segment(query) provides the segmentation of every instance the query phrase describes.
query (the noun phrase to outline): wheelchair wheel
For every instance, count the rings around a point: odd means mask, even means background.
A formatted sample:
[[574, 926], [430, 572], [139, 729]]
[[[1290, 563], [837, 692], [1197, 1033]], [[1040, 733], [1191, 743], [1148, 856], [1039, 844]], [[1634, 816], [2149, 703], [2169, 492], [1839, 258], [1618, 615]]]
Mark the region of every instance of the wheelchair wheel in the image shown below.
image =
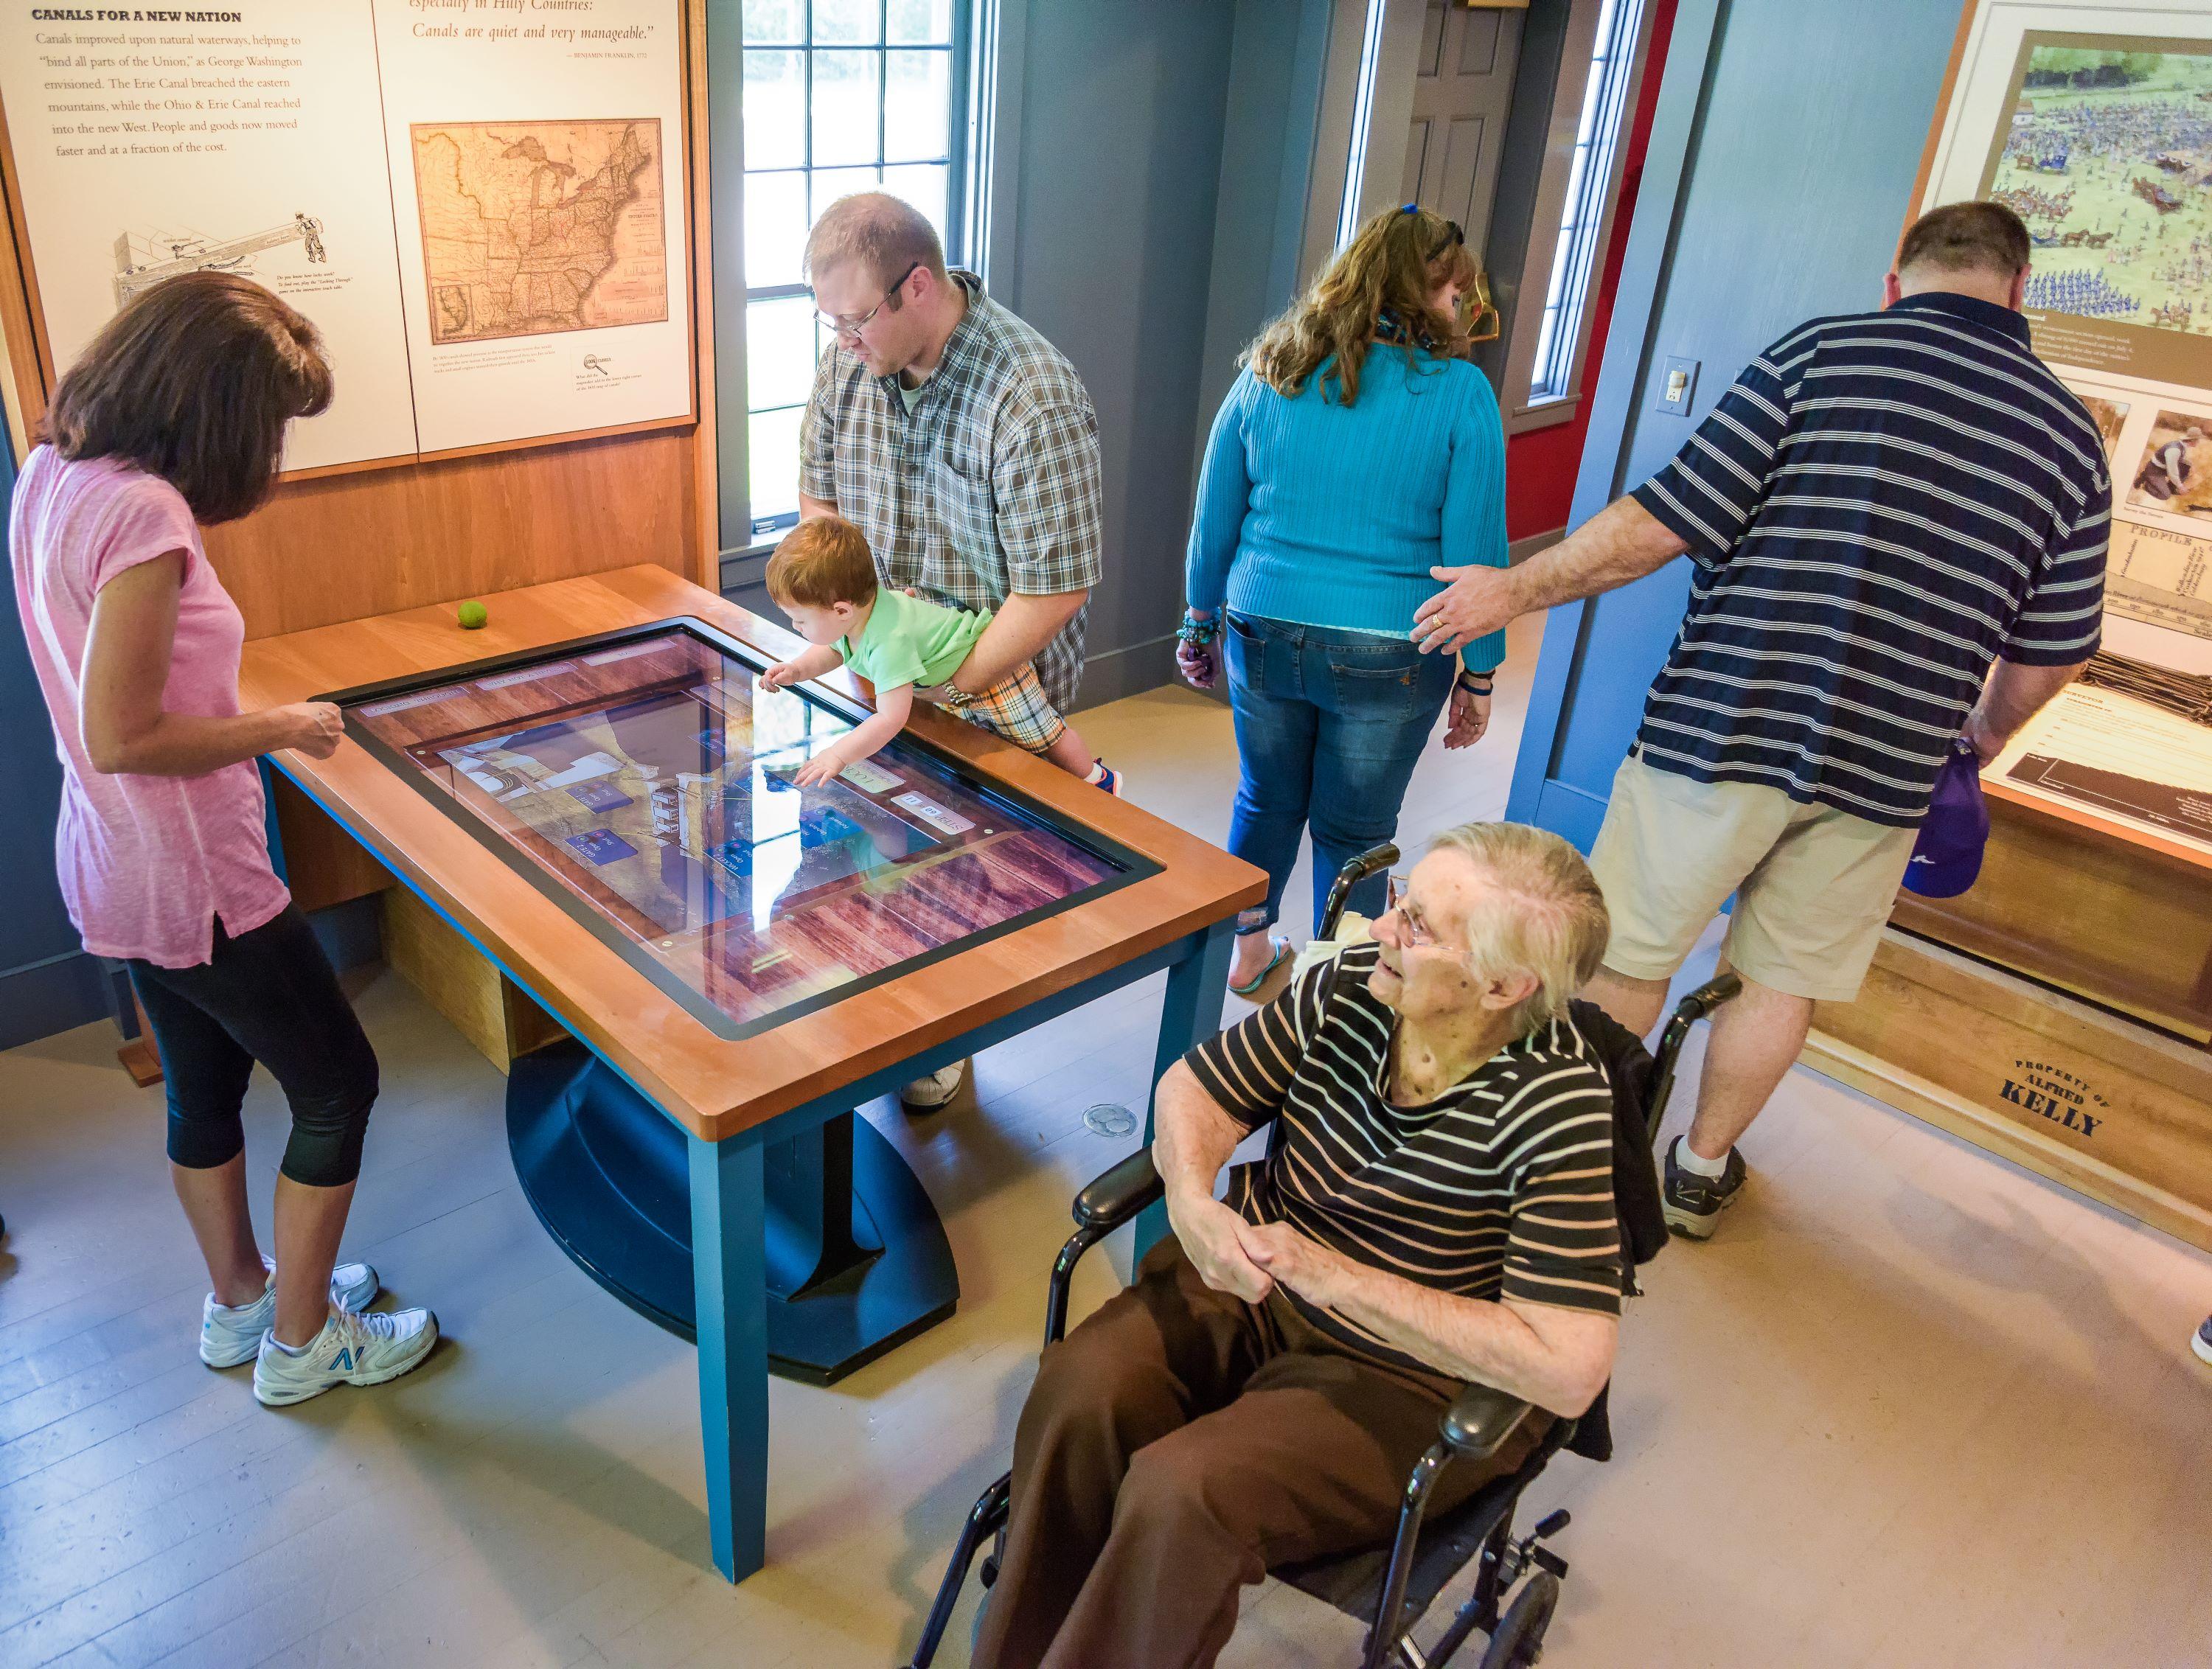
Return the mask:
[[1543, 1637], [1556, 1611], [1560, 1587], [1558, 1577], [1540, 1568], [1534, 1572], [1503, 1614], [1478, 1669], [1529, 1669], [1541, 1658]]

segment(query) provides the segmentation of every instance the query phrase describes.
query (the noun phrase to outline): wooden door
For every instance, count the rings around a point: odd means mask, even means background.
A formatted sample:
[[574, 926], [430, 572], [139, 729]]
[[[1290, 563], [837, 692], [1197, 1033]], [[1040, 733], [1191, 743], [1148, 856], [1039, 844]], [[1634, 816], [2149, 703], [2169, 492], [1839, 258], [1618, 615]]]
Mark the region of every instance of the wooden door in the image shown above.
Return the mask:
[[1457, 221], [1479, 259], [1485, 247], [1518, 58], [1524, 14], [1518, 10], [1471, 8], [1429, 0], [1423, 26], [1403, 173], [1402, 197]]

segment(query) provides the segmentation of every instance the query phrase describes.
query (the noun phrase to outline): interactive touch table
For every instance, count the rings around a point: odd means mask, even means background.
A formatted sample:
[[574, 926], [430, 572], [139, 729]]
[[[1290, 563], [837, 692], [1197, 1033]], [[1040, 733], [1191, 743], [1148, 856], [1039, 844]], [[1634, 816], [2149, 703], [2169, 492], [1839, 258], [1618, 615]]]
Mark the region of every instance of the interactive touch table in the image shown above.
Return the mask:
[[1263, 893], [1260, 872], [971, 726], [928, 713], [894, 746], [822, 786], [794, 786], [794, 769], [864, 716], [863, 686], [844, 677], [780, 692], [760, 689], [757, 671], [803, 646], [784, 632], [658, 568], [637, 567], [494, 596], [487, 629], [463, 633], [448, 608], [416, 610], [249, 643], [240, 683], [248, 703], [333, 699], [344, 708], [347, 742], [325, 762], [277, 755], [275, 765], [573, 1034], [514, 1063], [507, 1096], [510, 1141], [523, 1188], [550, 1233], [594, 1278], [643, 1314], [696, 1340], [714, 1562], [735, 1580], [763, 1560], [768, 1371], [828, 1382], [951, 1314], [959, 1289], [936, 1211], [894, 1149], [852, 1109], [908, 1080], [1158, 970], [1168, 971], [1155, 1073], [1218, 1023], [1231, 918]]

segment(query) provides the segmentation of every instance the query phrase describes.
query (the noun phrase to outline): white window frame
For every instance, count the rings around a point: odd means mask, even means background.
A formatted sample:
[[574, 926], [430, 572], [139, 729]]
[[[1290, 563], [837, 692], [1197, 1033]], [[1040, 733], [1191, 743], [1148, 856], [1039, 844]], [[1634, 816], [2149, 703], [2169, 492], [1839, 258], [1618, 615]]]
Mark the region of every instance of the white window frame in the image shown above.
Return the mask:
[[[723, 590], [753, 580], [782, 529], [757, 534], [750, 494], [749, 434], [751, 413], [746, 360], [747, 302], [808, 293], [801, 284], [758, 289], [747, 284], [743, 256], [744, 192], [742, 0], [708, 0], [710, 164], [714, 222], [717, 449]], [[980, 176], [988, 178], [994, 131], [987, 115], [996, 95], [999, 0], [953, 0], [951, 136], [960, 145], [948, 182], [948, 261], [966, 265], [988, 224], [988, 196], [975, 190]]]
[[1652, 0], [1639, 0], [1632, 51], [1609, 56], [1607, 67], [1624, 76], [1604, 175], [1598, 221], [1589, 245], [1587, 277], [1580, 283], [1567, 374], [1554, 392], [1539, 393], [1531, 386], [1547, 311], [1548, 286], [1564, 228], [1560, 225], [1590, 81], [1604, 0], [1576, 0], [1565, 40], [1534, 213], [1534, 218], [1514, 314], [1504, 378], [1504, 416], [1509, 434], [1571, 421], [1581, 406], [1596, 294], [1613, 239], [1632, 126], [1647, 63], [1655, 6]]

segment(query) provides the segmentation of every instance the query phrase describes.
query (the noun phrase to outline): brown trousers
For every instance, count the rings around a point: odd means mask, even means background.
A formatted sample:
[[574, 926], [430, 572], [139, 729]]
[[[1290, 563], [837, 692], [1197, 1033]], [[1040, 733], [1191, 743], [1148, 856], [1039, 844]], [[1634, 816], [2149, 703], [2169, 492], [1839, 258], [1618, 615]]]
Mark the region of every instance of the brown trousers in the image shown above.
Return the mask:
[[[1006, 1560], [988, 1602], [973, 1662], [980, 1669], [1200, 1669], [1213, 1662], [1235, 1629], [1239, 1586], [1260, 1582], [1271, 1565], [1374, 1544], [1391, 1533], [1409, 1471], [1437, 1435], [1439, 1418], [1459, 1387], [1442, 1376], [1406, 1370], [1347, 1350], [1313, 1329], [1279, 1294], [1256, 1307], [1206, 1288], [1171, 1235], [1142, 1260], [1135, 1282], [1045, 1353], [1017, 1428]], [[1444, 1470], [1430, 1502], [1432, 1513], [1455, 1507], [1487, 1479], [1518, 1466], [1549, 1422], [1534, 1420], [1484, 1465], [1459, 1460]]]

